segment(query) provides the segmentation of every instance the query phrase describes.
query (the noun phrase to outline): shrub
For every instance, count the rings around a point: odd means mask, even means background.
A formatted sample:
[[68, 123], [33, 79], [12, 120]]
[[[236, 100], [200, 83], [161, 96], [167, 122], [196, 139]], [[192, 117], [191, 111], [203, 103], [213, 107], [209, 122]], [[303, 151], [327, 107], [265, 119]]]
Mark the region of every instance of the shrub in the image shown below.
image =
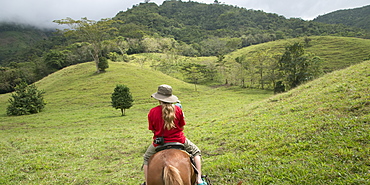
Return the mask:
[[44, 101], [43, 96], [44, 92], [43, 91], [39, 91], [35, 85], [33, 84], [28, 86], [27, 83], [23, 82], [21, 83], [15, 87], [15, 93], [12, 94], [10, 99], [9, 100], [10, 105], [7, 108], [7, 115], [17, 115], [15, 116], [22, 115], [26, 115], [41, 112], [44, 107], [46, 103]]
[[104, 72], [108, 67], [109, 69], [109, 66], [107, 58], [103, 57], [101, 57], [100, 56], [98, 65], [99, 71], [100, 71]]

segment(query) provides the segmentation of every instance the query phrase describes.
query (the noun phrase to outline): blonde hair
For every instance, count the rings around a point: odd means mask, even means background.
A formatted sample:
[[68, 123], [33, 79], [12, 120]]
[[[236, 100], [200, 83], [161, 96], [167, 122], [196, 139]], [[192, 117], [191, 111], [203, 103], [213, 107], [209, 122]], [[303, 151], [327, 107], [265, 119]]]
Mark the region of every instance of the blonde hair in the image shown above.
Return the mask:
[[175, 106], [171, 103], [161, 102], [162, 110], [162, 117], [164, 121], [164, 128], [168, 130], [173, 129], [171, 128], [176, 128], [174, 121], [176, 119], [175, 112]]

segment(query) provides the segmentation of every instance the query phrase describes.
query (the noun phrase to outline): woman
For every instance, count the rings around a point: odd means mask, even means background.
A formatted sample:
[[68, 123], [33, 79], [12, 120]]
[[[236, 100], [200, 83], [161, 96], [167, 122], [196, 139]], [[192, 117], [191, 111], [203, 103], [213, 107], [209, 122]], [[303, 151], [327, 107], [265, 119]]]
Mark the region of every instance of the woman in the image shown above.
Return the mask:
[[[184, 144], [186, 151], [192, 155], [194, 159], [195, 165], [199, 172], [197, 177], [197, 181], [198, 185], [208, 185], [201, 177], [201, 152], [198, 147], [185, 137], [183, 132], [185, 124], [184, 116], [182, 111], [180, 107], [173, 104], [179, 102], [178, 98], [172, 94], [172, 87], [168, 85], [160, 85], [157, 92], [151, 96], [159, 101], [160, 105], [153, 108], [149, 111], [148, 116], [149, 129], [154, 133], [153, 140], [160, 137], [164, 137], [164, 143], [177, 142]], [[148, 161], [151, 156], [155, 154], [155, 148], [159, 145], [153, 142], [148, 148], [144, 156], [144, 163], [143, 167], [145, 175], [145, 179], [147, 180]]]

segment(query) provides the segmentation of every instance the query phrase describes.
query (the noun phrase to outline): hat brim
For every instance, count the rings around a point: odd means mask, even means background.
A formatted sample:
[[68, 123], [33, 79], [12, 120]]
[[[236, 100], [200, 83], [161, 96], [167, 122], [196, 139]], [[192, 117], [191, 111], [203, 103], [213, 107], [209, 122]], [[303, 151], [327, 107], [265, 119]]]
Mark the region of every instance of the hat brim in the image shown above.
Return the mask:
[[153, 93], [151, 97], [152, 97], [158, 100], [169, 103], [175, 103], [179, 101], [177, 96], [173, 95], [169, 96], [166, 96], [159, 94], [156, 92], [157, 93]]

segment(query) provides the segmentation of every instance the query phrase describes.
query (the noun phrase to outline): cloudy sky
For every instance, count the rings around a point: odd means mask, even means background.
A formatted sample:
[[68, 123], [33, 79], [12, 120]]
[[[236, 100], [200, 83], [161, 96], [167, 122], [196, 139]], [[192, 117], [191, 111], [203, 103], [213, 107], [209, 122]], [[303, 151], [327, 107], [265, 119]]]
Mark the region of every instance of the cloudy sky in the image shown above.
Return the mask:
[[[111, 18], [121, 11], [125, 11], [129, 8], [144, 1], [145, 0], [0, 0], [0, 21], [6, 21], [19, 22], [46, 27], [55, 26], [57, 25], [51, 21], [70, 17], [74, 19], [79, 19], [83, 17], [94, 20], [99, 20], [102, 18]], [[219, 0], [222, 4], [234, 5], [247, 8], [247, 9], [262, 10], [269, 13], [274, 13], [285, 16], [287, 18], [295, 17], [304, 19], [305, 20], [311, 20], [317, 16], [332, 12], [336, 10], [355, 8], [370, 5], [370, 0]], [[214, 0], [191, 0], [207, 4], [215, 2]], [[151, 0], [151, 2], [161, 5], [164, 0]], [[184, 0], [182, 1], [186, 2], [189, 0]]]

